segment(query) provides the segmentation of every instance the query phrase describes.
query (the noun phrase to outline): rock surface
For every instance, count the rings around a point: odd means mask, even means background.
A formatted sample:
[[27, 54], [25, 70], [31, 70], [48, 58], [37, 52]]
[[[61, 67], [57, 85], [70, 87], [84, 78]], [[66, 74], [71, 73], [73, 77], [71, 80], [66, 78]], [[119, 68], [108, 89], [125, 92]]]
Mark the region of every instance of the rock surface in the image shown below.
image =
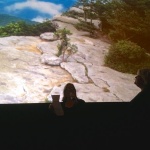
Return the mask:
[[[70, 30], [73, 34], [69, 36], [70, 42], [78, 47], [78, 51], [74, 54], [69, 57], [67, 62], [62, 63], [60, 57], [56, 57], [57, 51], [57, 44], [61, 41], [43, 41], [38, 37], [30, 37], [24, 36], [18, 37], [14, 36], [10, 37], [0, 38], [0, 61], [1, 59], [0, 68], [0, 103], [36, 103], [45, 102], [45, 99], [52, 100], [51, 97], [52, 94], [60, 94], [60, 102], [63, 95], [63, 89], [66, 83], [70, 82], [74, 84], [77, 90], [77, 96], [87, 102], [113, 102], [130, 101], [140, 90], [134, 84], [134, 75], [122, 73], [109, 68], [104, 65], [104, 55], [108, 52], [109, 44], [98, 39], [94, 39], [87, 37], [88, 33], [79, 31], [75, 29], [73, 25], [71, 24], [72, 20], [70, 20], [70, 23], [66, 23], [62, 22], [63, 18], [59, 21], [58, 17], [56, 21], [61, 29], [65, 27]], [[50, 34], [46, 33], [47, 39]], [[41, 35], [44, 37], [45, 35]]]
[[[8, 37], [6, 38], [0, 38], [0, 61], [1, 59], [0, 68], [0, 102], [1, 104], [12, 103], [36, 103], [45, 102], [45, 100], [50, 92], [50, 91], [54, 88], [52, 87], [60, 84], [64, 82], [72, 82], [73, 80], [69, 73], [63, 69], [59, 67], [56, 66], [54, 67], [42, 64], [41, 61], [41, 56], [40, 52], [37, 48], [32, 46], [43, 42], [38, 38], [40, 37]], [[25, 46], [28, 45], [28, 47]], [[18, 49], [19, 46], [19, 51]]]
[[83, 14], [84, 13], [83, 9], [81, 9], [76, 7], [72, 7], [67, 11], [72, 11]]
[[40, 35], [41, 40], [42, 39], [45, 40], [54, 41], [58, 39], [55, 35], [55, 34], [51, 32], [47, 32]]

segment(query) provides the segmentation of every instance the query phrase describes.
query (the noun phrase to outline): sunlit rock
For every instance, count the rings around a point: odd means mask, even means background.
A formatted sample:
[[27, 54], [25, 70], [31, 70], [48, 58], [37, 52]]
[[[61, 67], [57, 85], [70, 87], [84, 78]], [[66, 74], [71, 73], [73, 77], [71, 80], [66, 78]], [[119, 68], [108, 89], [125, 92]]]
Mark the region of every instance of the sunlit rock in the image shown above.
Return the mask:
[[80, 22], [78, 21], [80, 20], [73, 18], [69, 17], [60, 15], [55, 15], [57, 16], [54, 16], [52, 20], [55, 21], [59, 21], [70, 24], [74, 24], [74, 25]]
[[42, 33], [40, 36], [40, 38], [44, 40], [53, 41], [58, 40], [58, 37], [52, 32], [45, 32], [47, 33]]
[[61, 67], [68, 71], [70, 74], [71, 72], [72, 77], [76, 80], [78, 81], [76, 82], [83, 83], [88, 83], [88, 79], [86, 75], [86, 70], [84, 66], [85, 65], [79, 64], [81, 63], [71, 62], [63, 62], [62, 64], [61, 62]]
[[84, 13], [83, 9], [81, 9], [76, 7], [72, 7], [68, 10], [69, 12], [72, 11], [83, 14]]
[[50, 57], [49, 55], [45, 54], [41, 56], [41, 61], [43, 64], [47, 64], [51, 66], [59, 66], [62, 61], [62, 59], [56, 56], [52, 56]]
[[[19, 37], [10, 37], [8, 38], [0, 38], [0, 61], [1, 59], [0, 68], [0, 104], [7, 103], [39, 103], [44, 102], [45, 104], [46, 98], [54, 86], [58, 85], [65, 82], [72, 82], [73, 80], [69, 73], [63, 69], [58, 66], [52, 67], [50, 65], [46, 65], [41, 63], [41, 54], [38, 54], [32, 51], [30, 53], [30, 49], [24, 50], [19, 50], [14, 46], [18, 45], [17, 40], [16, 41], [17, 38], [19, 43]], [[23, 44], [23, 40], [28, 41], [32, 39], [32, 43], [37, 42], [35, 43], [39, 44], [39, 37], [34, 38], [28, 37], [20, 37], [22, 41], [22, 49], [26, 45], [26, 41], [24, 46]], [[15, 42], [15, 44], [11, 44]]]

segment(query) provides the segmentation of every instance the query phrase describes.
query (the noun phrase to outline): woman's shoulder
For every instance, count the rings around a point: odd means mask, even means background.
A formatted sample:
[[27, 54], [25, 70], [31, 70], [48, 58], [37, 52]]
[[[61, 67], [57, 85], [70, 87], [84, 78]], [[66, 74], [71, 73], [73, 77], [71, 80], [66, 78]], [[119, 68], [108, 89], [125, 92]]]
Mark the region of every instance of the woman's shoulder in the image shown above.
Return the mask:
[[78, 103], [84, 103], [86, 102], [82, 99], [78, 99], [78, 101], [77, 99]]
[[149, 102], [150, 96], [150, 88], [148, 87], [145, 88], [136, 95], [131, 101], [131, 103], [136, 103], [141, 102], [142, 103], [148, 100]]

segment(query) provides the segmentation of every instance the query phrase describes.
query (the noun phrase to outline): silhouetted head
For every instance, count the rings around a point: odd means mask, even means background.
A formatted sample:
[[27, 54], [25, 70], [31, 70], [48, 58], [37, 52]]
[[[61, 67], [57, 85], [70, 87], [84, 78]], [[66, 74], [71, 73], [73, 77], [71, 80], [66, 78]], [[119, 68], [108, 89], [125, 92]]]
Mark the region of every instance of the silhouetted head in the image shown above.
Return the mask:
[[66, 84], [66, 86], [64, 88], [63, 95], [64, 93], [63, 101], [65, 101], [71, 99], [76, 99], [77, 98], [76, 94], [76, 90], [73, 84], [71, 83], [70, 83]]
[[138, 69], [137, 76], [135, 78], [135, 82], [134, 82], [138, 87], [142, 89], [148, 85], [150, 85], [150, 69], [140, 69], [139, 71]]

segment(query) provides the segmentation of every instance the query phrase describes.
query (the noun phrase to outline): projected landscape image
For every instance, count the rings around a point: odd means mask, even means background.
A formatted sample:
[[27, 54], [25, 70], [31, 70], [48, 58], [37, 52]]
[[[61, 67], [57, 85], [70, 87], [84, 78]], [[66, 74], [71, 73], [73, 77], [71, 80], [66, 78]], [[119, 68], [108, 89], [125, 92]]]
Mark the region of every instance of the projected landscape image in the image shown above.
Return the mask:
[[126, 0], [115, 1], [105, 0], [38, 0], [0, 0], [0, 104], [37, 103], [44, 103], [52, 101], [51, 94], [56, 94], [60, 95], [60, 102], [62, 99], [64, 86], [69, 82], [74, 84], [76, 88], [78, 97], [88, 102], [126, 102], [131, 100], [140, 90], [134, 83], [135, 75], [138, 69], [150, 67], [149, 43], [150, 35], [149, 24], [150, 26], [150, 14], [149, 10], [150, 4], [149, 0], [126, 1]]

